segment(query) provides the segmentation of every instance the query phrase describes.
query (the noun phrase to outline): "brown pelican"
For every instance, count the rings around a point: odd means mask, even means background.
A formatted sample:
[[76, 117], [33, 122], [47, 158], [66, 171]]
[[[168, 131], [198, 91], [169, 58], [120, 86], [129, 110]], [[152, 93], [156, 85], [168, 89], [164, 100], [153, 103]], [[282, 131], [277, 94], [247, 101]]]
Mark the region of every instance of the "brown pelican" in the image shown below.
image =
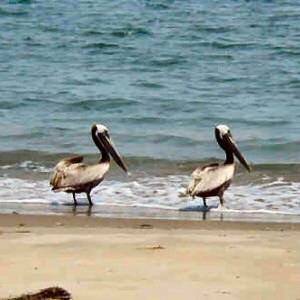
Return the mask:
[[195, 169], [191, 176], [191, 180], [186, 192], [193, 197], [202, 197], [205, 210], [206, 208], [207, 210], [206, 197], [218, 196], [222, 207], [224, 203], [223, 195], [226, 189], [230, 186], [236, 171], [236, 165], [233, 154], [234, 154], [249, 172], [252, 170], [239, 150], [232, 136], [228, 126], [221, 124], [215, 127], [215, 136], [219, 146], [226, 152], [226, 158], [223, 164], [214, 163], [212, 164], [200, 166]]
[[90, 206], [93, 205], [90, 195], [91, 190], [99, 184], [104, 178], [110, 167], [110, 154], [117, 164], [126, 172], [128, 172], [121, 158], [115, 149], [112, 143], [106, 126], [97, 124], [93, 124], [91, 128], [91, 135], [95, 144], [100, 151], [102, 156], [98, 164], [93, 164], [89, 165], [82, 163], [83, 159], [83, 156], [79, 156], [63, 159], [56, 165], [54, 174], [50, 182], [53, 191], [62, 191], [73, 194], [74, 205], [77, 205], [75, 194], [80, 193], [86, 193]]

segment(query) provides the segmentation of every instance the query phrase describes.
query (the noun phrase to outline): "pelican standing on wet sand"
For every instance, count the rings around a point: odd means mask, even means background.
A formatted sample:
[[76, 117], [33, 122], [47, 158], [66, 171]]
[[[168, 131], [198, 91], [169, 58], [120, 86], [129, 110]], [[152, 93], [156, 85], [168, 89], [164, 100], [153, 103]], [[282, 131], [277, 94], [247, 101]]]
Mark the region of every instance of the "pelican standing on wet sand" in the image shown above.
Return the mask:
[[232, 136], [228, 126], [221, 124], [215, 127], [215, 136], [219, 146], [226, 152], [226, 158], [223, 164], [214, 163], [212, 164], [200, 166], [195, 169], [191, 176], [191, 180], [186, 192], [193, 197], [202, 197], [205, 210], [208, 209], [206, 202], [206, 197], [218, 196], [222, 207], [224, 204], [223, 194], [230, 185], [234, 177], [236, 170], [236, 165], [233, 154], [235, 155], [246, 169], [250, 172], [252, 170], [239, 150]]
[[127, 170], [121, 158], [115, 149], [112, 143], [106, 126], [97, 124], [93, 124], [91, 128], [91, 135], [95, 144], [101, 153], [102, 156], [98, 164], [90, 164], [90, 165], [82, 163], [83, 159], [83, 156], [79, 156], [63, 159], [56, 165], [54, 174], [50, 182], [53, 191], [62, 191], [73, 194], [74, 205], [77, 205], [76, 197], [75, 194], [80, 193], [86, 193], [89, 204], [91, 207], [93, 204], [90, 195], [91, 190], [99, 184], [104, 178], [110, 167], [110, 155], [121, 168], [127, 173]]

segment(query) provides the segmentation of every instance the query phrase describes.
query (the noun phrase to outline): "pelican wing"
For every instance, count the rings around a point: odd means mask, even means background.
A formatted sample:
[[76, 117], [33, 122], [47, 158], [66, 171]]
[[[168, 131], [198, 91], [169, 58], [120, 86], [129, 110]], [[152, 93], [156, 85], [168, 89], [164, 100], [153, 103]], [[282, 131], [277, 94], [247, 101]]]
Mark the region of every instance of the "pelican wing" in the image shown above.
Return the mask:
[[229, 181], [233, 178], [235, 171], [235, 165], [233, 164], [227, 165], [223, 165], [213, 164], [205, 166], [196, 168], [191, 177], [192, 177], [188, 188], [187, 193], [193, 196], [211, 191], [221, 186], [225, 183]]
[[109, 169], [109, 163], [102, 164], [88, 165], [81, 163], [76, 163], [68, 166], [63, 169], [56, 169], [56, 171], [51, 182], [52, 187], [53, 185], [53, 190], [74, 190], [79, 189], [87, 185], [95, 183], [97, 184], [102, 181], [105, 175]]
[[77, 156], [76, 156], [68, 158], [62, 159], [55, 167], [56, 170], [62, 170], [66, 168], [67, 167], [71, 166], [73, 164], [77, 164], [82, 162], [83, 160], [83, 156], [79, 156], [81, 155]]
[[53, 176], [50, 181], [50, 185], [54, 187], [52, 188], [55, 189], [59, 187], [61, 182], [66, 176], [65, 172], [69, 167], [73, 165], [77, 166], [83, 161], [83, 156], [73, 156], [75, 157], [66, 158], [59, 161], [55, 167], [55, 172]]

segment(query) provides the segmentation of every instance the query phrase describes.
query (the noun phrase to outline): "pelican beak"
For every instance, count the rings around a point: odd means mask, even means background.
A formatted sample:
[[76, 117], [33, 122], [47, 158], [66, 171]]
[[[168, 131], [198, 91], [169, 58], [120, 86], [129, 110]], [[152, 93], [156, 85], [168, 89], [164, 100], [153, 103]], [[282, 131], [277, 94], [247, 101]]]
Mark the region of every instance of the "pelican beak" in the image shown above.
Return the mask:
[[128, 172], [126, 167], [122, 160], [122, 159], [116, 150], [112, 143], [108, 133], [106, 132], [102, 132], [104, 133], [98, 134], [98, 136], [101, 142], [105, 148], [109, 153], [115, 161], [126, 173]]
[[230, 133], [225, 135], [224, 136], [228, 143], [232, 151], [236, 157], [246, 169], [250, 172], [252, 171], [249, 165], [240, 151], [237, 146], [233, 138]]

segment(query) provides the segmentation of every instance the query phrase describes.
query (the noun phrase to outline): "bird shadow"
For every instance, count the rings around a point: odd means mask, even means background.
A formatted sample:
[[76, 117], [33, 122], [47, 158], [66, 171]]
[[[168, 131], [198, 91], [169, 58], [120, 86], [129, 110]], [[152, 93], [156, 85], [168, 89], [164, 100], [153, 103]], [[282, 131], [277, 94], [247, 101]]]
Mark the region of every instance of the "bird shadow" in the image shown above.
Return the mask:
[[219, 207], [215, 205], [210, 205], [206, 206], [202, 205], [188, 205], [190, 206], [186, 206], [179, 209], [179, 211], [186, 212], [208, 212], [212, 209], [215, 209]]
[[202, 213], [202, 220], [206, 220], [207, 218], [207, 214], [213, 207], [213, 209], [218, 208], [218, 206], [212, 205], [205, 206], [203, 205], [188, 205], [190, 206], [183, 207], [178, 210], [181, 212], [198, 212]]

